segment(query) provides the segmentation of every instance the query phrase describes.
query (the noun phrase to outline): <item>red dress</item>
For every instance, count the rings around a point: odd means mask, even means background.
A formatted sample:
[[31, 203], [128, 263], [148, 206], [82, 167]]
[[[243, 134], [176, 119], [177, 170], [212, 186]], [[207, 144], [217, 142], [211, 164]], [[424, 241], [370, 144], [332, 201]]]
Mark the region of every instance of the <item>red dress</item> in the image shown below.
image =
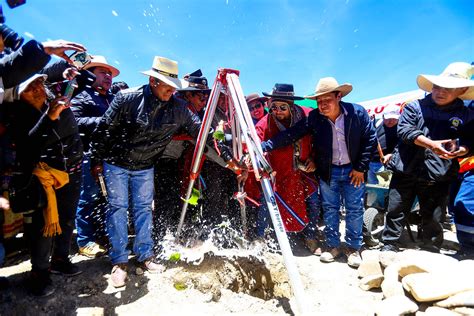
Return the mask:
[[[281, 216], [285, 225], [286, 231], [291, 232], [301, 231], [305, 227], [309, 220], [307, 215], [305, 199], [310, 195], [315, 192], [316, 186], [316, 182], [313, 175], [303, 172], [297, 168], [294, 157], [296, 148], [299, 147], [299, 158], [295, 158], [303, 164], [311, 155], [311, 140], [310, 135], [307, 135], [295, 143], [272, 151], [268, 153], [268, 160], [274, 171], [276, 171], [274, 186], [276, 198]], [[274, 119], [271, 114], [268, 114], [258, 122], [256, 126], [256, 130], [261, 140], [267, 140], [274, 136], [280, 131]], [[259, 184], [252, 175], [249, 175], [249, 179], [246, 184], [246, 193], [253, 198], [258, 200]], [[303, 107], [299, 107], [306, 117], [312, 109]]]

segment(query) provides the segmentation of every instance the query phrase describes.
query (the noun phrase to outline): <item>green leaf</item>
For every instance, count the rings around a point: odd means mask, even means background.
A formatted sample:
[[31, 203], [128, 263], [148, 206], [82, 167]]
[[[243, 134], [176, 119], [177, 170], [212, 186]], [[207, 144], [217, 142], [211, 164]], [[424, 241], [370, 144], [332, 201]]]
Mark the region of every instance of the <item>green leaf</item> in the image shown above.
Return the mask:
[[176, 253], [171, 254], [169, 258], [169, 261], [173, 262], [177, 262], [180, 261], [180, 253], [176, 252]]
[[175, 282], [174, 284], [174, 288], [179, 291], [183, 291], [183, 290], [187, 289], [187, 287], [185, 283], [181, 282]]

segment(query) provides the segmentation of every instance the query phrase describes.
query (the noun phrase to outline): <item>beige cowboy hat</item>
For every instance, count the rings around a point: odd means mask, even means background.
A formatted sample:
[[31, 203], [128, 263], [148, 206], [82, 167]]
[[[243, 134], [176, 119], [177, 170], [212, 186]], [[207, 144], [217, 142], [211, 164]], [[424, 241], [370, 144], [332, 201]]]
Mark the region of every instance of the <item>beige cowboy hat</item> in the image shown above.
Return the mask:
[[459, 96], [460, 99], [469, 100], [474, 99], [474, 80], [470, 80], [474, 72], [474, 66], [468, 63], [462, 62], [456, 62], [448, 65], [441, 75], [432, 75], [420, 74], [417, 78], [417, 83], [419, 88], [427, 92], [432, 92], [433, 84], [445, 88], [463, 88], [468, 87], [469, 89], [463, 94]]
[[349, 94], [352, 90], [352, 86], [350, 83], [346, 83], [339, 85], [336, 79], [332, 77], [324, 77], [326, 78], [321, 78], [318, 82], [315, 88], [315, 93], [311, 95], [305, 96], [306, 99], [310, 99], [315, 100], [318, 96], [332, 92], [338, 91], [342, 93], [342, 97], [343, 97]]
[[18, 85], [18, 96], [22, 94], [28, 87], [29, 85], [39, 78], [40, 78], [44, 81], [43, 82], [47, 80], [48, 76], [45, 74], [35, 74]]
[[269, 99], [266, 97], [260, 97], [258, 93], [251, 93], [245, 97], [246, 101], [247, 105], [248, 104], [254, 101], [266, 102]]
[[146, 75], [154, 77], [179, 90], [182, 86], [182, 81], [178, 77], [178, 63], [165, 57], [155, 56], [152, 65], [152, 69], [141, 72]]
[[110, 70], [112, 74], [112, 77], [117, 77], [120, 73], [120, 71], [116, 68], [109, 64], [104, 56], [98, 55], [91, 55], [91, 62], [86, 65], [85, 65], [83, 69], [89, 69], [95, 67], [102, 67], [106, 68]]

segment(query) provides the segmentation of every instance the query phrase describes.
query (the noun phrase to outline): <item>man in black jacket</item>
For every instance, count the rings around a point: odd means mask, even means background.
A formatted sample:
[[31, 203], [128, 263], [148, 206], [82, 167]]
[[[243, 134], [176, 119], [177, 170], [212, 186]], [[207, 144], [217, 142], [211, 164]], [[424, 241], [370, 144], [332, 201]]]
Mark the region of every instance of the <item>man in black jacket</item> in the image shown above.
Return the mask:
[[388, 211], [386, 218], [386, 226], [383, 232], [382, 239], [385, 245], [382, 250], [398, 250], [398, 241], [404, 225], [405, 216], [404, 211], [410, 210], [416, 196], [418, 196], [420, 207], [423, 247], [429, 250], [438, 251], [443, 239], [443, 230], [440, 223], [445, 215], [450, 181], [456, 178], [459, 168], [457, 157], [465, 156], [473, 146], [468, 136], [474, 132], [467, 127], [474, 118], [474, 111], [464, 106], [463, 99], [474, 99], [474, 81], [469, 80], [472, 74], [472, 66], [466, 63], [453, 63], [448, 66], [440, 76], [426, 75], [419, 75], [417, 79], [418, 86], [423, 90], [431, 93], [422, 99], [414, 101], [406, 106], [403, 111], [398, 126], [398, 134], [400, 141], [388, 166], [394, 173], [391, 180], [389, 196]]
[[[131, 194], [134, 225], [136, 235], [133, 249], [144, 268], [153, 273], [161, 272], [161, 266], [154, 262], [153, 243], [151, 235], [152, 227], [152, 219], [151, 208], [154, 194], [153, 175], [153, 165], [163, 152], [173, 135], [182, 130], [197, 138], [201, 124], [199, 118], [190, 111], [183, 102], [173, 95], [176, 89], [181, 87], [181, 82], [178, 78], [178, 69], [177, 62], [157, 56], [154, 60], [152, 69], [143, 73], [149, 76], [149, 84], [118, 93], [98, 125], [92, 137], [92, 170], [95, 175], [103, 172], [107, 188], [109, 207], [106, 217], [106, 228], [111, 246], [109, 255], [114, 266], [111, 275], [112, 284], [116, 287], [124, 286], [127, 275], [128, 250], [127, 211]], [[223, 151], [226, 161], [233, 160], [228, 151]]]
[[93, 258], [104, 254], [106, 250], [100, 244], [96, 242], [96, 239], [104, 235], [105, 204], [101, 202], [101, 193], [98, 185], [91, 175], [89, 143], [91, 135], [101, 118], [108, 108], [114, 97], [110, 90], [112, 79], [119, 74], [119, 70], [109, 64], [104, 56], [92, 56], [92, 61], [82, 69], [91, 71], [95, 76], [95, 80], [91, 87], [87, 87], [79, 94], [71, 100], [71, 108], [74, 113], [84, 147], [85, 154], [82, 166], [83, 170], [83, 178], [80, 198], [76, 214], [77, 242], [80, 254]]
[[306, 119], [300, 120], [297, 124], [267, 141], [262, 143], [262, 149], [266, 151], [288, 145], [307, 134], [311, 134], [316, 165], [316, 173], [319, 177], [322, 203], [324, 215], [326, 242], [329, 249], [321, 254], [320, 261], [325, 262], [332, 262], [343, 253], [340, 246], [339, 215], [342, 200], [346, 210], [346, 227], [345, 240], [348, 247], [345, 251], [348, 265], [352, 267], [358, 267], [361, 261], [359, 250], [362, 245], [363, 208], [363, 197], [365, 190], [365, 177], [376, 142], [375, 130], [365, 109], [359, 105], [341, 101], [342, 98], [352, 91], [352, 85], [348, 84], [339, 85], [335, 79], [331, 77], [319, 79], [314, 95], [306, 97], [317, 101], [318, 109], [311, 111]]

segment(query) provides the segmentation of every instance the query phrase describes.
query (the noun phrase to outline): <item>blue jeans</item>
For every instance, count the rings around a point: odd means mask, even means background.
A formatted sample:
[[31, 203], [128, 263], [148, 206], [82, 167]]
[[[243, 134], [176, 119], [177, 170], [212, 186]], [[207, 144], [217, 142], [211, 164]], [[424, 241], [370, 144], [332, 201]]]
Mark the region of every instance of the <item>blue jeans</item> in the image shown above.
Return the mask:
[[[318, 225], [317, 227], [320, 212], [321, 204], [318, 192], [315, 192], [306, 199], [307, 210], [309, 222], [303, 231], [304, 237], [312, 239], [316, 239], [317, 237]], [[264, 197], [262, 197], [260, 202], [261, 206], [257, 210], [257, 237], [264, 237], [265, 233], [265, 229], [270, 226], [271, 218]]]
[[345, 242], [351, 249], [359, 250], [362, 244], [362, 239], [363, 215], [364, 211], [363, 198], [365, 191], [365, 183], [358, 188], [351, 184], [349, 174], [352, 170], [352, 166], [332, 166], [330, 183], [320, 180], [321, 198], [322, 202], [324, 221], [326, 225], [324, 231], [328, 248], [340, 247], [339, 217], [340, 217], [341, 196], [343, 201], [346, 212], [345, 220], [346, 224], [345, 235]]
[[307, 211], [309, 222], [303, 231], [304, 237], [310, 239], [318, 239], [318, 225], [321, 207], [321, 201], [319, 192], [319, 188], [318, 190], [312, 194], [306, 199]]
[[377, 178], [376, 173], [385, 170], [385, 169], [384, 165], [380, 162], [370, 162], [369, 167], [367, 181], [367, 183], [372, 184], [378, 184], [379, 182], [379, 180]]
[[0, 267], [3, 266], [5, 255], [5, 249], [2, 242], [0, 242]]
[[105, 206], [99, 204], [101, 193], [98, 185], [91, 175], [90, 164], [90, 154], [85, 154], [82, 166], [83, 173], [82, 178], [81, 194], [76, 212], [77, 243], [79, 247], [85, 247], [87, 244], [96, 240], [95, 235], [95, 224], [94, 216], [98, 216], [98, 212], [105, 213]]
[[106, 216], [106, 228], [110, 242], [111, 247], [109, 254], [112, 264], [127, 263], [130, 252], [127, 250], [128, 238], [128, 219], [127, 212], [129, 208], [129, 195], [131, 202], [131, 209], [133, 213], [134, 228], [136, 234], [133, 247], [133, 251], [137, 256], [140, 263], [154, 255], [153, 251], [152, 228], [152, 209], [151, 209], [154, 193], [154, 172], [153, 168], [143, 170], [133, 171], [109, 164], [104, 163], [104, 175], [108, 196], [108, 208]]

